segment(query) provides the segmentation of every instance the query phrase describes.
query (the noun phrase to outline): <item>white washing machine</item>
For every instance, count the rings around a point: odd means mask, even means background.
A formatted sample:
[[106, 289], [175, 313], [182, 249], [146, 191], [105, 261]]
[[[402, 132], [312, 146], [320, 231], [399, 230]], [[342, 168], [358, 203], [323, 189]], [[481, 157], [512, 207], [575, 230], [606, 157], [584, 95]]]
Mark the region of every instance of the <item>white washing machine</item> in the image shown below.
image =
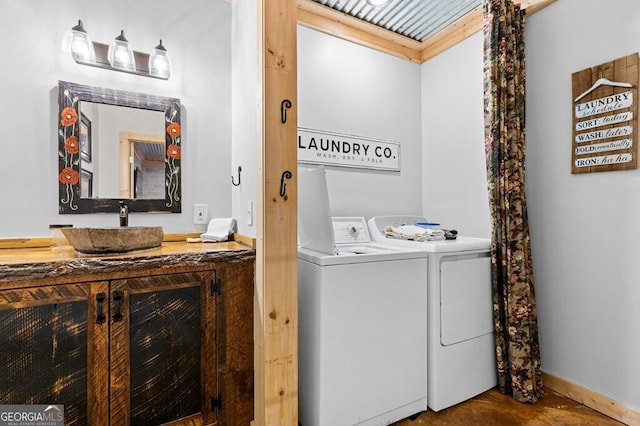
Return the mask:
[[[332, 218], [326, 215], [328, 208], [324, 170], [320, 168], [299, 168], [299, 223], [300, 245], [298, 258], [299, 394], [299, 421], [304, 426], [386, 425], [425, 410], [427, 406], [426, 374], [427, 344], [426, 340], [427, 256], [423, 250], [405, 251], [399, 248], [371, 242], [365, 218]], [[330, 227], [330, 232], [322, 234], [317, 231]]]
[[436, 412], [466, 400], [496, 386], [497, 380], [493, 319], [490, 259], [490, 240], [458, 236], [455, 240], [433, 241], [416, 241], [387, 237], [383, 230], [388, 226], [414, 225], [428, 222], [426, 218], [418, 216], [382, 216], [371, 218], [368, 222], [371, 238], [375, 241], [412, 250], [421, 249], [428, 253], [428, 361], [428, 406]]

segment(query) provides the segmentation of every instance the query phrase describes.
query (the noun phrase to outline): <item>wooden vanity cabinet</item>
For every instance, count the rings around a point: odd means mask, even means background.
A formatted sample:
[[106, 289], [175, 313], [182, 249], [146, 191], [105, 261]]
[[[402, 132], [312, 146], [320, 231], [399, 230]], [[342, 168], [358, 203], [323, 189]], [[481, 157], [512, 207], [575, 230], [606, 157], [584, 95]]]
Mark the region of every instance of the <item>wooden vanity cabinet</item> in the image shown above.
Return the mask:
[[253, 259], [238, 262], [215, 264], [208, 270], [183, 268], [177, 273], [136, 274], [116, 279], [75, 284], [61, 284], [0, 290], [0, 363], [7, 373], [0, 375], [0, 404], [60, 403], [65, 405], [66, 424], [119, 425], [248, 425], [253, 418]]
[[98, 282], [0, 290], [0, 365], [3, 371], [0, 375], [0, 404], [40, 404], [49, 403], [65, 405], [65, 415], [69, 420], [68, 424], [84, 425], [106, 413], [108, 402], [97, 399], [98, 404], [89, 404], [90, 400], [96, 400], [95, 393], [105, 391], [97, 376], [106, 375], [108, 368], [107, 323], [96, 324], [96, 294], [106, 295], [109, 282]]
[[123, 419], [122, 424], [158, 425], [181, 419], [191, 419], [200, 424], [216, 424], [220, 407], [209, 402], [219, 398], [216, 380], [216, 326], [218, 321], [216, 309], [218, 291], [215, 271], [200, 273], [187, 273], [115, 280], [110, 282], [110, 408], [110, 415], [113, 421]]

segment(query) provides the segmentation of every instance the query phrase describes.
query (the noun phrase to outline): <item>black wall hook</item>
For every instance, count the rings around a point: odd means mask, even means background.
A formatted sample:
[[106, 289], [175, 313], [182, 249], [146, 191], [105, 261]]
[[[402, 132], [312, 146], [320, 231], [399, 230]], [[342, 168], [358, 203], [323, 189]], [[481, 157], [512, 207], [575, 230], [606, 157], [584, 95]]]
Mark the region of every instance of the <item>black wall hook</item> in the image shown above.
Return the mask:
[[237, 183], [235, 182], [234, 177], [235, 176], [231, 176], [232, 184], [234, 186], [239, 186], [241, 182], [241, 170], [242, 170], [241, 166], [238, 166], [238, 179]]
[[292, 176], [292, 173], [287, 170], [282, 173], [280, 187], [280, 194], [281, 198], [286, 196], [286, 183], [284, 182], [285, 178], [289, 180]]
[[286, 99], [284, 99], [281, 104], [281, 121], [284, 125], [285, 124], [287, 119], [286, 110], [292, 106], [292, 104], [290, 100]]

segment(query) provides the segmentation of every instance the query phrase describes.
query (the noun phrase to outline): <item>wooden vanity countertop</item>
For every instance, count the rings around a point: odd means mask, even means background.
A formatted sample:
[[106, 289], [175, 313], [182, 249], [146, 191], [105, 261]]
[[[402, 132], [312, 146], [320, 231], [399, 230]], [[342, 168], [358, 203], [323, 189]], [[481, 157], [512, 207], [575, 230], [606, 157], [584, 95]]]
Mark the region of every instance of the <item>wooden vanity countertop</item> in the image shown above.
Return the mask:
[[222, 263], [255, 258], [255, 249], [236, 241], [210, 243], [163, 242], [162, 246], [154, 249], [111, 255], [88, 255], [77, 253], [70, 246], [57, 248], [38, 248], [0, 249], [0, 289], [9, 287], [103, 280], [129, 277], [143, 275], [181, 272], [185, 268], [192, 270], [211, 268], [211, 263]]

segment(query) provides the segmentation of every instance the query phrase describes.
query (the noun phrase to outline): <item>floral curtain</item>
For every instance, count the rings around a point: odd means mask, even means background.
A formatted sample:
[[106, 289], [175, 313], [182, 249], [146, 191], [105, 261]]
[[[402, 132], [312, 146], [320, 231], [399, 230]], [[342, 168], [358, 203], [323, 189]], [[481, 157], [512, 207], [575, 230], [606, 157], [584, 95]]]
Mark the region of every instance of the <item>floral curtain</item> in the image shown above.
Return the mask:
[[543, 394], [540, 365], [537, 318], [525, 192], [525, 87], [524, 12], [510, 0], [484, 0], [484, 92], [485, 114], [485, 147], [490, 208], [491, 212], [493, 304], [498, 376], [498, 387], [502, 393], [511, 394], [517, 401], [535, 403]]

